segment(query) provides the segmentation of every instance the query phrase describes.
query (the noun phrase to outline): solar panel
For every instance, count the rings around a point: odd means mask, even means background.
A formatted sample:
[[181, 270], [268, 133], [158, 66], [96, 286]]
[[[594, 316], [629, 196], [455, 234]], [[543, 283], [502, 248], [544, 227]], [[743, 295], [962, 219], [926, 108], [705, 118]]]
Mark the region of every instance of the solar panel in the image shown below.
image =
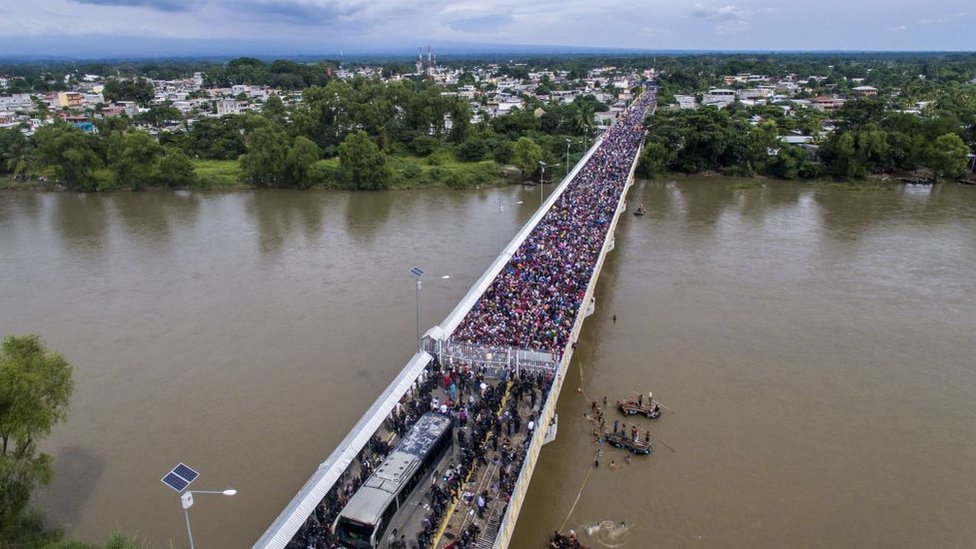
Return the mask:
[[168, 486], [179, 492], [183, 492], [189, 484], [193, 482], [200, 474], [188, 466], [181, 462], [168, 473], [161, 481]]
[[188, 485], [190, 483], [178, 475], [171, 471], [165, 477], [160, 480], [165, 484], [178, 492], [182, 492]]
[[411, 268], [410, 273], [419, 278], [420, 277], [424, 274], [424, 271], [418, 267], [415, 266]]
[[188, 483], [193, 482], [200, 474], [182, 462], [171, 471], [174, 473], [185, 479]]

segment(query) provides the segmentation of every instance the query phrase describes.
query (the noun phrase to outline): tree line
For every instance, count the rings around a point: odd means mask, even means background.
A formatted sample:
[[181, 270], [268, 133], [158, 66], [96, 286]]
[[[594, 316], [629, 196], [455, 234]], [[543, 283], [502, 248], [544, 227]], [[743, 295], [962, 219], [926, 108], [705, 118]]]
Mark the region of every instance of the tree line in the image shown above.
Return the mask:
[[[840, 179], [859, 179], [871, 174], [882, 174], [927, 169], [936, 180], [958, 178], [967, 172], [971, 144], [976, 143], [976, 96], [943, 100], [919, 114], [902, 112], [889, 108], [883, 99], [867, 97], [849, 101], [838, 112], [829, 114], [803, 109], [793, 115], [776, 106], [744, 107], [736, 103], [724, 109], [708, 107], [691, 110], [659, 110], [649, 121], [649, 131], [640, 167], [646, 175], [672, 171], [690, 173], [713, 171], [731, 175], [765, 175], [786, 179], [831, 176]], [[817, 152], [782, 142], [779, 136], [811, 135]], [[834, 129], [829, 132], [823, 131], [828, 124]]]

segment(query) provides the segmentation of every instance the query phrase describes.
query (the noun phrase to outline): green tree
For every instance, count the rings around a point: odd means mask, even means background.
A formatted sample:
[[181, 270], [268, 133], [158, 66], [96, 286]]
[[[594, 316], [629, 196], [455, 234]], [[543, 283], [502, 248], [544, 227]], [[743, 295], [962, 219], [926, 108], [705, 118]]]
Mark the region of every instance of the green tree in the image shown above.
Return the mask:
[[282, 99], [276, 95], [271, 95], [264, 104], [261, 113], [266, 117], [276, 122], [282, 122], [285, 120], [286, 110]]
[[577, 133], [585, 137], [589, 136], [594, 125], [594, 117], [596, 108], [594, 103], [590, 101], [578, 101], [579, 105], [574, 115], [573, 122]]
[[776, 149], [789, 146], [784, 143], [779, 142], [777, 134], [778, 129], [776, 123], [771, 120], [767, 120], [752, 128], [749, 132], [746, 141], [746, 157], [749, 164], [750, 171], [754, 171], [762, 169], [769, 161], [769, 153], [770, 149]]
[[156, 170], [156, 165], [159, 159], [163, 154], [163, 149], [151, 136], [144, 132], [136, 130], [128, 132], [121, 136], [121, 141], [117, 140], [109, 146], [109, 166], [113, 171], [117, 185], [139, 189], [152, 182]]
[[38, 335], [7, 337], [0, 347], [0, 546], [24, 534], [23, 525], [29, 519], [29, 499], [35, 488], [49, 484], [53, 477], [52, 457], [38, 451], [38, 442], [49, 434], [54, 426], [66, 418], [68, 405], [73, 389], [72, 368], [62, 356], [48, 349]]
[[287, 155], [285, 168], [286, 174], [286, 179], [289, 186], [305, 189], [311, 186], [312, 182], [310, 174], [311, 166], [320, 158], [320, 149], [314, 142], [303, 136], [298, 136], [290, 147]]
[[932, 171], [935, 178], [956, 178], [965, 173], [967, 164], [968, 147], [956, 133], [948, 133], [937, 138], [925, 151], [926, 164]]
[[155, 96], [155, 90], [151, 82], [143, 78], [124, 80], [111, 78], [106, 81], [103, 91], [103, 95], [107, 101], [115, 101], [126, 100], [135, 101], [143, 105], [148, 104]]
[[450, 131], [450, 140], [454, 143], [459, 143], [463, 142], [470, 128], [471, 110], [467, 102], [463, 100], [457, 99], [451, 104], [450, 114], [452, 123], [452, 127]]
[[520, 137], [514, 146], [512, 162], [523, 173], [523, 178], [527, 178], [533, 174], [538, 167], [539, 162], [543, 160], [543, 154], [542, 150], [531, 138], [525, 137]]
[[653, 176], [661, 174], [666, 171], [668, 164], [673, 156], [665, 144], [658, 142], [648, 142], [644, 147], [641, 156], [641, 160], [639, 168], [643, 176]]
[[365, 132], [360, 130], [349, 134], [343, 141], [339, 148], [340, 165], [345, 173], [345, 177], [353, 188], [368, 190], [378, 190], [388, 187], [390, 173], [386, 156], [369, 137]]
[[208, 159], [231, 160], [236, 159], [247, 151], [242, 132], [242, 117], [230, 115], [219, 118], [207, 118], [196, 121], [190, 128], [183, 146], [186, 153], [192, 157]]
[[836, 177], [848, 179], [864, 177], [865, 169], [860, 160], [856, 146], [854, 133], [844, 131], [838, 134], [834, 134], [822, 149], [820, 154], [829, 167], [830, 173]]
[[174, 147], [170, 147], [165, 149], [163, 156], [159, 160], [154, 175], [153, 180], [158, 184], [172, 188], [177, 187], [192, 186], [196, 179], [194, 167], [188, 156], [180, 149]]
[[283, 186], [286, 181], [286, 164], [289, 147], [288, 135], [276, 127], [267, 126], [255, 129], [247, 138], [247, 154], [241, 157], [240, 164], [244, 178], [257, 186], [275, 188]]
[[155, 126], [161, 126], [167, 122], [179, 122], [183, 120], [182, 113], [172, 105], [172, 102], [167, 101], [165, 103], [151, 107], [147, 112], [139, 115], [139, 118]]
[[27, 167], [30, 153], [28, 140], [20, 130], [16, 128], [0, 128], [0, 173], [8, 173], [16, 176], [23, 172]]
[[53, 167], [57, 178], [70, 189], [88, 191], [97, 190], [97, 182], [94, 177], [94, 170], [101, 165], [100, 159], [93, 149], [91, 138], [78, 128], [63, 123], [40, 127], [33, 137], [35, 145], [36, 157], [40, 163]]

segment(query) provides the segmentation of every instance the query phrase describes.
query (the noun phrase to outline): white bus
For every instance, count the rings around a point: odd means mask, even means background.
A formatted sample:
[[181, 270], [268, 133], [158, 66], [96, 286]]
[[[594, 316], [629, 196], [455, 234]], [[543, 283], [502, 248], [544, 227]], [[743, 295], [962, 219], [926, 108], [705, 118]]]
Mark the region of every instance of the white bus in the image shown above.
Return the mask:
[[354, 549], [369, 549], [378, 547], [383, 540], [383, 536], [394, 516], [419, 482], [423, 481], [450, 448], [452, 443], [452, 423], [449, 417], [433, 413], [428, 413], [420, 417], [399, 444], [351, 498], [333, 524], [332, 529], [343, 547]]

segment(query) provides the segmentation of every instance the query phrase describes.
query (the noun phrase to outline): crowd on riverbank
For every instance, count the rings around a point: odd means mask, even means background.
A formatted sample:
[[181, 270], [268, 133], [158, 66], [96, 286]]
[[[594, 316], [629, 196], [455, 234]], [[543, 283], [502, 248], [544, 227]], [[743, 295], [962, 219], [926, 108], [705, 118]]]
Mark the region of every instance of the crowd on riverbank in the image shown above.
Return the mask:
[[655, 99], [653, 91], [645, 92], [605, 135], [601, 144], [465, 317], [452, 335], [453, 340], [480, 344], [546, 351], [559, 354], [564, 350], [616, 208], [645, 133], [643, 118]]

